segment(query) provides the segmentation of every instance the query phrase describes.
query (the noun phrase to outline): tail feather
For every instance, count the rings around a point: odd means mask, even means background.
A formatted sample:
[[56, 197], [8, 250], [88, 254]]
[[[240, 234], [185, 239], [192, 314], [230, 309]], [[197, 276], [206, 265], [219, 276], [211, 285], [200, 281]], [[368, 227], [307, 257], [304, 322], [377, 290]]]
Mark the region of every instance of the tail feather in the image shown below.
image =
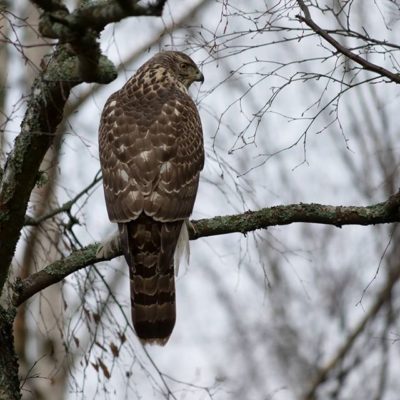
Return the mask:
[[142, 214], [138, 219], [119, 225], [123, 252], [129, 267], [131, 296], [132, 316], [133, 325], [138, 336], [144, 343], [152, 343], [165, 344], [172, 332], [176, 320], [175, 300], [174, 253], [183, 221], [169, 222], [162, 222], [156, 221], [149, 217]]

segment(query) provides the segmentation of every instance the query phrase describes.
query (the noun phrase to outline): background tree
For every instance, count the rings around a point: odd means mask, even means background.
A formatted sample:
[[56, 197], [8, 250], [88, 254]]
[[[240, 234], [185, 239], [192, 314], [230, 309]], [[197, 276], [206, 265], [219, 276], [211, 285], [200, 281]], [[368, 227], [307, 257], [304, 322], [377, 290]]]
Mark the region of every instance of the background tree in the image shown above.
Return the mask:
[[[0, 214], [0, 286], [2, 290], [0, 317], [0, 398], [189, 398], [304, 399], [349, 398], [392, 399], [398, 394], [399, 280], [398, 227], [399, 216], [397, 122], [399, 70], [397, 37], [400, 7], [397, 1], [350, 0], [304, 1], [156, 1], [67, 2], [36, 0], [2, 5], [0, 76], [1, 91]], [[207, 82], [193, 95], [201, 110], [207, 155], [193, 222], [192, 241], [191, 268], [180, 272], [177, 291], [178, 321], [173, 337], [165, 348], [141, 348], [130, 326], [127, 270], [116, 247], [106, 263], [98, 254], [99, 245], [113, 230], [106, 217], [97, 152], [97, 123], [104, 101], [155, 51], [172, 48], [185, 51], [201, 64]]]

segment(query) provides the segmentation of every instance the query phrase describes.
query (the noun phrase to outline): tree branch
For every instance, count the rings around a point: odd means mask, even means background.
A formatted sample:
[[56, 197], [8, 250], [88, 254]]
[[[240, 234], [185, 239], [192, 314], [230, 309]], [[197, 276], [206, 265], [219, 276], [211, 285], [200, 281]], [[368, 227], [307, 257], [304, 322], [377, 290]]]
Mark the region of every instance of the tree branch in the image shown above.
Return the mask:
[[388, 78], [395, 83], [400, 84], [400, 74], [392, 72], [380, 66], [370, 62], [357, 54], [354, 53], [342, 45], [330, 35], [327, 31], [323, 29], [317, 24], [312, 20], [310, 12], [308, 8], [305, 4], [303, 0], [297, 0], [297, 2], [304, 15], [296, 15], [297, 18], [311, 28], [314, 32], [320, 36], [333, 46], [338, 52], [344, 55], [358, 64], [364, 69], [369, 71], [374, 72], [380, 75]]
[[[73, 42], [79, 40], [89, 29], [93, 30], [96, 34], [100, 33], [107, 24], [118, 22], [126, 17], [135, 16], [161, 16], [166, 0], [159, 0], [146, 6], [139, 5], [137, 1], [124, 1], [125, 6], [121, 5], [122, 1], [94, 2], [77, 9], [71, 13], [58, 10], [55, 12], [44, 12], [41, 17], [39, 28], [42, 35], [50, 38], [62, 40], [64, 42]], [[41, 7], [43, 3], [47, 3], [47, 0], [34, 0]]]
[[40, 17], [39, 30], [42, 35], [49, 38], [58, 39], [63, 43], [69, 43], [79, 59], [79, 68], [82, 79], [86, 82], [98, 82], [97, 71], [98, 64], [101, 54], [100, 46], [97, 40], [99, 34], [108, 23], [118, 22], [124, 18], [131, 16], [161, 16], [164, 5], [167, 0], [159, 0], [146, 6], [139, 5], [137, 1], [127, 0], [121, 4], [117, 1], [101, 2], [90, 3], [79, 8], [70, 13], [66, 7], [53, 0], [33, 0], [38, 6], [45, 10]]
[[364, 207], [350, 206], [335, 206], [316, 204], [298, 204], [278, 206], [262, 209], [258, 211], [249, 211], [242, 214], [229, 216], [215, 217], [211, 219], [205, 219], [193, 222], [195, 228], [189, 237], [193, 240], [205, 236], [211, 236], [239, 232], [244, 234], [251, 231], [259, 229], [265, 229], [270, 226], [283, 225], [299, 222], [332, 225], [339, 227], [346, 225], [369, 225], [398, 222], [400, 221], [400, 192], [390, 197], [386, 202]]
[[18, 362], [14, 347], [13, 328], [13, 323], [15, 316], [15, 310], [5, 310], [0, 305], [0, 350], [1, 348], [0, 357], [0, 399], [15, 400], [21, 400], [20, 387], [20, 383], [18, 377]]
[[35, 4], [43, 10], [48, 12], [52, 12], [59, 11], [68, 12], [68, 9], [59, 1], [61, 0], [31, 0], [31, 2]]
[[[131, 54], [117, 66], [117, 73], [121, 72], [125, 70], [127, 66], [135, 62], [135, 60], [150, 48], [159, 42], [161, 37], [166, 34], [171, 34], [182, 27], [182, 25], [203, 7], [204, 7], [209, 0], [200, 0], [191, 8], [187, 8], [182, 16], [166, 25], [162, 27], [162, 29], [156, 31], [150, 40], [144, 42]], [[97, 85], [92, 85], [92, 87], [81, 93], [75, 101], [67, 105], [65, 110], [66, 116], [73, 114], [78, 109], [102, 87]]]
[[[191, 241], [203, 237], [233, 233], [245, 233], [260, 229], [265, 229], [271, 226], [284, 225], [299, 222], [332, 225], [339, 227], [346, 225], [369, 225], [400, 222], [400, 192], [390, 197], [386, 202], [364, 207], [348, 206], [335, 206], [315, 204], [298, 204], [278, 206], [262, 209], [258, 211], [249, 211], [242, 214], [192, 221], [189, 233]], [[108, 260], [121, 255], [121, 249], [117, 246], [105, 256], [99, 256], [98, 251], [100, 247], [99, 242], [86, 247], [81, 250], [72, 252], [70, 255], [47, 266], [38, 272], [21, 281], [17, 281], [15, 288], [14, 305], [18, 306], [39, 291], [63, 279], [70, 274], [89, 265], [102, 261]]]
[[309, 388], [303, 398], [305, 400], [316, 400], [316, 393], [321, 384], [323, 384], [327, 379], [329, 375], [340, 363], [348, 353], [357, 339], [364, 330], [367, 325], [378, 313], [382, 307], [391, 297], [392, 290], [397, 283], [400, 277], [400, 271], [397, 267], [393, 274], [389, 274], [386, 284], [377, 296], [373, 304], [364, 316], [350, 333], [345, 341], [332, 358], [322, 367], [318, 370]]
[[[45, 154], [52, 143], [56, 129], [63, 116], [63, 110], [72, 87], [82, 82], [77, 66], [78, 62], [77, 57], [64, 46], [59, 46], [43, 72], [35, 80], [22, 124], [20, 133], [15, 141], [14, 147], [7, 160], [0, 186], [0, 291], [6, 279], [8, 270], [25, 218], [25, 213], [31, 192], [37, 180], [39, 168]], [[100, 60], [100, 69], [104, 81], [109, 81], [115, 78], [115, 70], [105, 57]]]
[[70, 213], [72, 207], [80, 198], [86, 194], [98, 183], [102, 180], [102, 177], [99, 170], [92, 182], [87, 186], [73, 198], [54, 210], [50, 211], [43, 215], [39, 216], [35, 218], [29, 216], [25, 216], [25, 221], [24, 226], [36, 226], [49, 219], [59, 214], [64, 213]]
[[[35, 80], [21, 127], [21, 131], [15, 141], [15, 145], [7, 160], [0, 184], [0, 293], [7, 278], [8, 271], [25, 218], [27, 206], [31, 192], [36, 182], [39, 168], [44, 156], [52, 143], [57, 126], [62, 120], [64, 107], [72, 88], [84, 81], [107, 83], [116, 78], [115, 67], [106, 57], [102, 56], [97, 41], [97, 36], [107, 23], [118, 21], [127, 16], [118, 3], [112, 2], [91, 3], [89, 6], [77, 9], [72, 15], [58, 0], [35, 0], [34, 2], [45, 10], [41, 18], [40, 30], [42, 34], [60, 39], [65, 39], [69, 43], [58, 45], [47, 65], [43, 65], [44, 70]], [[160, 15], [166, 0], [160, 0], [146, 7], [138, 5], [136, 1], [132, 3], [132, 11], [130, 15]]]
[[54, 262], [38, 272], [31, 275], [27, 278], [23, 280], [17, 280], [15, 284], [15, 294], [13, 302], [16, 307], [35, 294], [49, 286], [60, 281], [72, 273], [89, 265], [119, 256], [121, 254], [114, 254], [109, 258], [96, 257], [96, 253], [100, 245], [99, 242], [86, 247], [81, 250], [75, 251], [65, 258]]

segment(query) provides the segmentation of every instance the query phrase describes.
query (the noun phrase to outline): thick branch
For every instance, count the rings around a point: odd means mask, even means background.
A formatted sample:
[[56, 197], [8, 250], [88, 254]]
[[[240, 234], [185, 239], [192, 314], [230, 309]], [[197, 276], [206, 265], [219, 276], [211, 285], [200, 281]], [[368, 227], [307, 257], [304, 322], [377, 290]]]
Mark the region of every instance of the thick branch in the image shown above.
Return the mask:
[[237, 232], [244, 233], [258, 229], [264, 229], [270, 226], [281, 225], [285, 225], [297, 222], [324, 224], [340, 227], [344, 225], [369, 225], [387, 223], [400, 222], [400, 216], [399, 210], [400, 202], [400, 194], [398, 193], [385, 202], [365, 207], [347, 206], [335, 206], [316, 204], [297, 204], [271, 207], [262, 209], [258, 211], [249, 211], [243, 214], [228, 216], [217, 217], [210, 219], [205, 219], [194, 222], [195, 231], [191, 233], [191, 239], [196, 239], [200, 237], [218, 235]]
[[[101, 32], [107, 24], [118, 22], [126, 17], [135, 16], [161, 16], [166, 0], [159, 0], [146, 6], [139, 5], [137, 1], [124, 1], [124, 7], [119, 1], [94, 2], [77, 9], [72, 14], [58, 12], [54, 13], [46, 12], [42, 15], [39, 28], [42, 35], [50, 38], [59, 39], [65, 42], [72, 42], [78, 40], [89, 28], [96, 33]], [[40, 3], [44, 3], [48, 1], [41, 0]], [[36, 3], [40, 2], [36, 0]]]
[[68, 9], [58, 0], [31, 0], [31, 2], [35, 4], [43, 10], [45, 11], [52, 12], [59, 11], [68, 12]]
[[[26, 207], [32, 190], [36, 181], [38, 169], [43, 158], [51, 143], [52, 133], [61, 120], [63, 107], [73, 84], [67, 81], [52, 81], [45, 79], [44, 75], [38, 77], [33, 85], [32, 92], [20, 133], [16, 139], [12, 153], [9, 155], [0, 188], [0, 290], [7, 276], [7, 270], [12, 258], [24, 219]], [[63, 52], [60, 51], [53, 61], [57, 64], [62, 64]]]
[[13, 322], [15, 315], [15, 309], [4, 310], [0, 305], [0, 386], [0, 399], [17, 400], [21, 398], [20, 389], [20, 383], [18, 377], [18, 361], [15, 352], [13, 334]]
[[[14, 147], [7, 160], [0, 186], [0, 291], [6, 279], [8, 267], [10, 263], [24, 222], [26, 209], [31, 192], [36, 182], [39, 168], [44, 156], [51, 144], [57, 127], [63, 116], [63, 109], [72, 87], [82, 82], [79, 72], [77, 57], [64, 46], [60, 46], [48, 64], [46, 69], [34, 82], [24, 119], [21, 125], [21, 132], [16, 139]], [[100, 68], [104, 81], [109, 81], [115, 78], [115, 70], [105, 57], [101, 57]]]
[[[59, 45], [45, 69], [35, 81], [21, 128], [21, 132], [16, 139], [14, 147], [8, 158], [0, 184], [0, 293], [8, 274], [8, 271], [23, 224], [29, 198], [36, 181], [39, 167], [44, 156], [51, 144], [57, 127], [63, 116], [63, 110], [71, 89], [84, 81], [95, 81], [101, 83], [107, 83], [116, 78], [115, 68], [107, 58], [101, 55], [96, 39], [98, 34], [107, 23], [118, 21], [127, 16], [126, 11], [122, 10], [119, 3], [109, 2], [92, 3], [85, 8], [77, 9], [72, 15], [58, 0], [36, 0], [35, 3], [44, 8], [40, 29], [43, 34], [60, 39], [67, 39], [68, 45]], [[160, 15], [166, 0], [160, 0], [146, 7], [137, 5], [136, 1], [132, 3], [131, 15]]]
[[131, 16], [160, 16], [166, 0], [161, 0], [146, 6], [137, 5], [137, 1], [125, 1], [123, 7], [118, 1], [100, 2], [90, 3], [79, 8], [70, 14], [67, 9], [54, 0], [33, 0], [36, 4], [44, 10], [40, 18], [39, 29], [42, 35], [49, 38], [58, 39], [63, 43], [69, 43], [72, 48], [79, 59], [79, 71], [84, 82], [99, 82], [98, 75], [98, 65], [101, 54], [100, 46], [97, 40], [99, 34], [107, 24], [120, 21], [124, 18]]
[[[49, 265], [42, 270], [29, 276], [29, 277], [21, 281], [17, 281], [15, 285], [15, 292], [14, 304], [19, 305], [32, 296], [49, 286], [60, 281], [70, 274], [82, 268], [94, 263], [107, 260], [107, 258], [97, 258], [96, 255], [97, 250], [101, 244], [96, 243], [74, 252], [71, 255], [61, 260], [59, 260]], [[112, 258], [121, 254], [113, 254]]]
[[[229, 216], [218, 217], [193, 221], [189, 232], [191, 240], [203, 237], [233, 233], [245, 233], [278, 225], [285, 225], [298, 222], [325, 224], [340, 227], [344, 225], [369, 225], [398, 222], [400, 221], [400, 193], [392, 196], [385, 202], [365, 207], [347, 206], [334, 206], [315, 204], [298, 204], [265, 208], [258, 211]], [[39, 291], [63, 279], [70, 274], [89, 265], [102, 261], [108, 260], [121, 255], [121, 250], [117, 247], [108, 253], [106, 257], [100, 256], [97, 252], [101, 244], [97, 243], [88, 246], [81, 250], [73, 252], [67, 257], [51, 264], [40, 271], [21, 281], [17, 282], [15, 290], [14, 304], [19, 305]]]
[[396, 83], [400, 83], [400, 74], [392, 72], [380, 66], [370, 62], [357, 54], [354, 53], [334, 39], [327, 31], [323, 29], [317, 24], [312, 20], [310, 12], [308, 8], [305, 4], [303, 0], [297, 0], [299, 6], [304, 14], [304, 16], [300, 15], [296, 16], [299, 20], [303, 22], [308, 26], [316, 33], [324, 39], [329, 43], [340, 53], [344, 55], [358, 64], [366, 70], [374, 72], [380, 75], [388, 78], [392, 81]]
[[[186, 9], [185, 13], [177, 19], [164, 26], [160, 29], [154, 32], [152, 37], [147, 41], [143, 42], [137, 49], [118, 65], [117, 70], [118, 73], [124, 71], [127, 65], [130, 65], [136, 61], [138, 57], [158, 43], [163, 35], [167, 34], [171, 35], [175, 31], [181, 28], [187, 20], [193, 17], [193, 15], [206, 5], [209, 0], [201, 0], [190, 8]], [[65, 112], [67, 116], [72, 114], [78, 109], [101, 88], [101, 86], [93, 85], [92, 87], [84, 92], [80, 93], [79, 97], [73, 103], [67, 104]]]

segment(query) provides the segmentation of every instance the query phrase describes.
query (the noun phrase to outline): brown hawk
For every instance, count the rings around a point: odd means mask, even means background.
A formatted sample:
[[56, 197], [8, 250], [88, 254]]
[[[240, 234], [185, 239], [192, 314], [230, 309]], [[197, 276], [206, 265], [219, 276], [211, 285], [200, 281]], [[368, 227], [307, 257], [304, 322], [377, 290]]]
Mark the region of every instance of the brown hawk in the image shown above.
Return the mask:
[[118, 224], [122, 250], [129, 267], [133, 326], [139, 338], [144, 342], [166, 343], [174, 327], [176, 315], [175, 305], [174, 257], [179, 238], [188, 238], [186, 224], [193, 208], [197, 192], [200, 172], [203, 168], [204, 158], [202, 127], [198, 111], [187, 90], [194, 81], [203, 81], [204, 77], [192, 59], [181, 52], [165, 51], [157, 54], [140, 67], [134, 76], [118, 91], [109, 97], [102, 113], [99, 131], [99, 148], [105, 197], [109, 219]]

